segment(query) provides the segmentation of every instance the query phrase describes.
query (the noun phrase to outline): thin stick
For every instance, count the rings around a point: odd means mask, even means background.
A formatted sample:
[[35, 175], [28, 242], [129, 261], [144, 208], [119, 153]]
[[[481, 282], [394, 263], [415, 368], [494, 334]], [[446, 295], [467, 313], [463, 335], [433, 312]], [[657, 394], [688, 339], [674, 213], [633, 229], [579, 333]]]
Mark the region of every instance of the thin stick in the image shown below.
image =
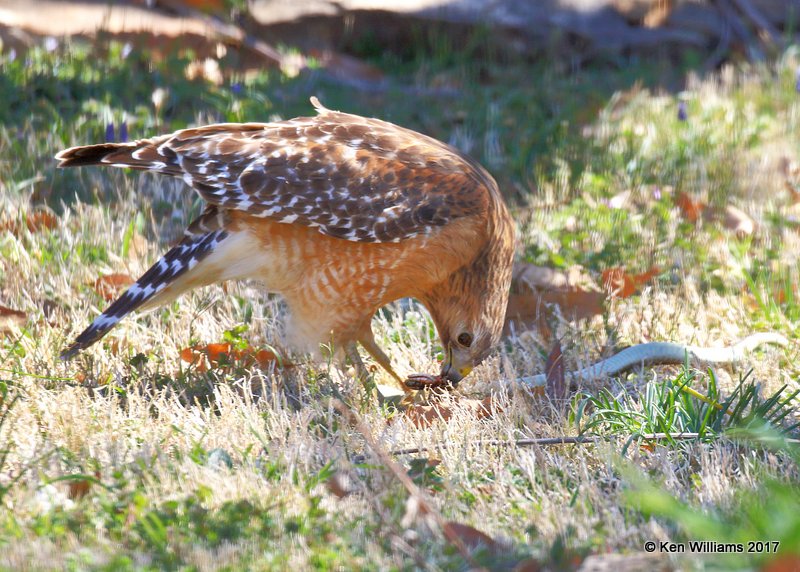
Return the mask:
[[[603, 437], [593, 436], [586, 437], [578, 436], [562, 436], [547, 438], [530, 438], [511, 441], [503, 440], [480, 440], [471, 442], [468, 444], [479, 446], [499, 446], [504, 447], [513, 446], [551, 445], [597, 443], [603, 441]], [[699, 433], [649, 433], [637, 435], [642, 439], [649, 441], [676, 440], [692, 440], [700, 437]], [[423, 453], [433, 451], [437, 448], [432, 446], [391, 450], [390, 454], [396, 456]], [[787, 443], [800, 444], [800, 439], [786, 438]]]
[[358, 414], [338, 399], [334, 399], [332, 404], [356, 429], [363, 437], [368, 445], [379, 459], [401, 483], [411, 496], [415, 499], [423, 514], [430, 516], [442, 532], [447, 541], [453, 545], [470, 565], [474, 569], [481, 568], [473, 561], [468, 548], [463, 541], [452, 529], [424, 493], [414, 482], [408, 474], [372, 436], [369, 429], [360, 418]]
[[205, 23], [220, 37], [233, 42], [238, 43], [252, 50], [279, 67], [284, 64], [284, 57], [275, 48], [263, 41], [250, 35], [237, 25], [227, 23], [214, 16], [210, 16], [187, 6], [182, 2], [174, 0], [160, 0], [161, 4], [168, 7], [183, 17], [189, 17], [197, 19]]
[[[602, 441], [601, 437], [592, 436], [588, 437], [576, 436], [559, 436], [561, 437], [541, 438], [535, 438], [521, 439], [512, 441], [502, 440], [481, 440], [470, 442], [471, 445], [484, 446], [515, 446], [550, 445], [596, 443]], [[641, 438], [647, 440], [665, 440], [670, 439], [687, 440], [699, 438], [699, 433], [680, 433], [674, 434], [658, 433], [640, 435]], [[407, 455], [433, 451], [436, 447], [420, 447], [401, 449], [391, 451], [391, 455]]]
[[781, 40], [780, 35], [777, 30], [755, 6], [748, 0], [732, 0], [742, 13], [759, 28], [763, 35], [769, 39], [769, 43], [781, 45]]
[[733, 32], [742, 40], [751, 58], [752, 59], [760, 61], [764, 59], [764, 54], [761, 49], [757, 46], [748, 28], [742, 21], [731, 4], [729, 2], [732, 0], [716, 0], [716, 4], [723, 16], [728, 20]]

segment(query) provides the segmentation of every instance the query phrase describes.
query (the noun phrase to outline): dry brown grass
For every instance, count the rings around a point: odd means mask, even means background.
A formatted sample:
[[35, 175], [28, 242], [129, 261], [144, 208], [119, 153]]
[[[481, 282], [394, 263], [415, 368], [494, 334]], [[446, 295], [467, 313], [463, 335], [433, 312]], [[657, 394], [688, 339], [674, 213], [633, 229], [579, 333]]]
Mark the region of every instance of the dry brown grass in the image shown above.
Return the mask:
[[[508, 546], [506, 566], [531, 553], [556, 569], [571, 562], [571, 552], [641, 551], [644, 540], [670, 540], [677, 534], [673, 523], [637, 513], [622, 496], [627, 484], [619, 469], [619, 451], [627, 436], [598, 445], [516, 447], [516, 438], [576, 434], [564, 406], [497, 382], [543, 371], [542, 340], [532, 331], [511, 340], [466, 381], [459, 392], [482, 397], [494, 391], [493, 415], [477, 420], [473, 410], [446, 399], [453, 418], [421, 429], [400, 414], [381, 409], [347, 370], [294, 355], [295, 368], [192, 372], [179, 353], [194, 342], [220, 342], [225, 331], [248, 322], [247, 341], [257, 347], [279, 343], [281, 305], [250, 283], [211, 287], [184, 297], [166, 309], [124, 321], [108, 338], [71, 363], [59, 362], [57, 353], [100, 311], [103, 301], [90, 286], [103, 273], [141, 274], [197, 210], [196, 199], [176, 183], [103, 171], [82, 173], [83, 184], [116, 197], [104, 205], [69, 204], [52, 231], [0, 234], [0, 302], [29, 316], [24, 328], [6, 332], [0, 348], [2, 376], [20, 397], [0, 431], [0, 441], [10, 452], [0, 475], [0, 484], [21, 476], [2, 498], [14, 521], [6, 519], [0, 566], [11, 569], [189, 566], [198, 569], [410, 568], [449, 569], [463, 565], [436, 528], [407, 513], [406, 493], [381, 466], [360, 435], [337, 414], [330, 400], [339, 394], [356, 409], [384, 448], [431, 447], [438, 463], [425, 485], [444, 518], [472, 525]], [[770, 323], [735, 287], [743, 269], [727, 244], [731, 235], [694, 235], [726, 281], [724, 290], [708, 289], [701, 268], [674, 266], [673, 283], [661, 282], [633, 298], [611, 302], [605, 317], [578, 324], [562, 319], [555, 328], [570, 366], [582, 366], [624, 345], [649, 340], [669, 340], [700, 345], [727, 345], [758, 329], [778, 327], [791, 336], [797, 325], [784, 317]], [[797, 483], [797, 467], [781, 455], [719, 443], [629, 450], [628, 461], [656, 478], [666, 490], [700, 510], [735, 511], [742, 490], [757, 491], [767, 476]], [[704, 178], [715, 161], [735, 168], [736, 204], [758, 219], [788, 209], [774, 164], [782, 157], [796, 158], [797, 103], [792, 103], [766, 129], [762, 144], [731, 157], [712, 150], [687, 168], [703, 192], [713, 194]], [[181, 535], [178, 523], [166, 533], [167, 545], [160, 547], [141, 527], [147, 513], [198, 494], [202, 507], [212, 513], [241, 500], [249, 501], [254, 514], [269, 514], [274, 537], [244, 533], [219, 543]], [[377, 337], [401, 373], [436, 370], [428, 317], [418, 305], [398, 304], [374, 319]], [[598, 141], [635, 123], [654, 141], [639, 148], [640, 160], [658, 164], [659, 145], [677, 132], [661, 116], [669, 98], [643, 94], [595, 126]], [[728, 391], [749, 367], [766, 394], [785, 384], [797, 389], [796, 342], [788, 349], [765, 349], [744, 365], [716, 371]], [[724, 78], [689, 85], [699, 109], [714, 114], [738, 111], [731, 81]], [[751, 264], [771, 244], [780, 250], [777, 264], [789, 269], [797, 263], [796, 232], [761, 230], [744, 264]], [[630, 373], [614, 387], [640, 388], [649, 378], [676, 375], [677, 367]], [[28, 206], [19, 193], [0, 194], [0, 211], [7, 217], [24, 217]], [[70, 482], [53, 480], [75, 474], [97, 477], [82, 498], [69, 498]], [[146, 215], [126, 257], [121, 246], [138, 211]], [[332, 470], [352, 489], [341, 499], [325, 485]], [[558, 180], [543, 183], [540, 197], [570, 195]], [[534, 216], [531, 234], [551, 231], [546, 211]], [[232, 465], [207, 459], [216, 449], [227, 453]], [[663, 165], [657, 175], [668, 182], [677, 167]], [[601, 378], [582, 389], [594, 391], [611, 383]], [[480, 446], [480, 440], [506, 440], [509, 446]], [[643, 244], [640, 256], [647, 257], [654, 244]], [[715, 130], [698, 119], [698, 130]]]

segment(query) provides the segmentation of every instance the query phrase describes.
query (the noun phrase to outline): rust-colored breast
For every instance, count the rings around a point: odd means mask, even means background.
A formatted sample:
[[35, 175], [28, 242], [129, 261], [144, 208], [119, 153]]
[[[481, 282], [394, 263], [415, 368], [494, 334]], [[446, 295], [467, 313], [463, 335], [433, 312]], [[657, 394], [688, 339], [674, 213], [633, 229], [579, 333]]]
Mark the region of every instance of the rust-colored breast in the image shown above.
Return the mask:
[[477, 217], [466, 218], [426, 235], [415, 237], [396, 243], [365, 243], [346, 241], [324, 235], [309, 227], [277, 223], [242, 213], [234, 213], [231, 230], [249, 232], [257, 237], [264, 258], [270, 261], [263, 270], [261, 277], [269, 289], [282, 294], [295, 312], [310, 315], [318, 312], [322, 321], [330, 322], [331, 314], [336, 314], [336, 329], [358, 327], [364, 320], [368, 321], [379, 307], [402, 297], [419, 297], [474, 258], [477, 245], [482, 243], [482, 221]]

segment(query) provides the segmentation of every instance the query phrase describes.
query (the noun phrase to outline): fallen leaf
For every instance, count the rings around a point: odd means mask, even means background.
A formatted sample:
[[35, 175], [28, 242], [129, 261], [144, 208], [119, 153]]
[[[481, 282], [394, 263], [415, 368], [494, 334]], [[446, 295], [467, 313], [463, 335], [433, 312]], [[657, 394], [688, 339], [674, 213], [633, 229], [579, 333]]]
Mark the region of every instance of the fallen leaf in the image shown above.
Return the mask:
[[533, 558], [527, 558], [517, 563], [512, 572], [540, 572], [542, 569], [540, 562]]
[[52, 213], [45, 210], [39, 210], [26, 214], [22, 223], [18, 220], [6, 219], [0, 222], [0, 232], [4, 231], [9, 232], [16, 236], [20, 236], [23, 226], [31, 233], [54, 229], [58, 224], [58, 218]]
[[90, 490], [92, 484], [92, 481], [88, 479], [76, 479], [68, 481], [68, 496], [72, 499], [80, 499], [87, 495]]
[[579, 320], [603, 314], [604, 308], [603, 304], [605, 298], [603, 293], [594, 291], [585, 291], [578, 288], [569, 291], [559, 292], [544, 292], [540, 294], [542, 301], [546, 303], [554, 304], [560, 307], [563, 315], [570, 319]]
[[378, 84], [384, 82], [385, 76], [382, 70], [375, 66], [364, 61], [349, 55], [328, 50], [310, 50], [309, 54], [316, 59], [320, 66], [326, 70], [331, 76], [342, 81], [363, 85]]
[[114, 273], [101, 276], [94, 282], [94, 291], [106, 301], [111, 301], [117, 298], [120, 293], [134, 283], [134, 279], [130, 275], [122, 273]]
[[778, 166], [779, 170], [783, 176], [785, 187], [790, 196], [792, 203], [796, 204], [800, 202], [800, 166], [797, 162], [792, 160], [788, 157], [782, 157], [779, 162]]
[[604, 270], [602, 271], [601, 276], [604, 287], [610, 296], [614, 296], [622, 298], [627, 298], [631, 296], [636, 292], [636, 288], [632, 278], [625, 273], [624, 269], [618, 267]]
[[701, 217], [707, 205], [701, 201], [693, 198], [684, 192], [680, 192], [675, 195], [675, 203], [679, 208], [681, 210], [684, 217], [691, 222], [697, 222]]
[[568, 388], [565, 379], [565, 373], [564, 362], [560, 342], [556, 340], [545, 364], [546, 380], [545, 392], [548, 397], [553, 400], [562, 400], [566, 398]]
[[642, 286], [654, 278], [658, 276], [661, 272], [660, 267], [656, 266], [652, 266], [650, 269], [643, 273], [634, 275], [632, 276], [634, 283], [638, 286]]
[[734, 206], [729, 205], [724, 208], [724, 215], [723, 226], [727, 229], [734, 231], [738, 238], [744, 238], [753, 235], [756, 229], [755, 221], [746, 213]]
[[[454, 412], [454, 408], [451, 404], [437, 403], [425, 405], [413, 404], [406, 408], [403, 413], [410, 422], [418, 428], [425, 428], [429, 427], [439, 420], [446, 422], [452, 418]], [[491, 396], [487, 397], [482, 400], [463, 398], [454, 395], [453, 401], [463, 408], [469, 410], [478, 420], [491, 417], [492, 413], [493, 400]]]
[[345, 498], [347, 496], [352, 493], [345, 484], [343, 475], [339, 472], [336, 472], [327, 479], [326, 484], [327, 489], [339, 499]]
[[27, 321], [27, 315], [25, 312], [14, 310], [0, 305], [0, 333], [8, 333], [24, 326]]
[[[775, 301], [779, 304], [783, 304], [787, 302], [787, 300], [796, 301], [800, 299], [797, 284], [792, 283], [782, 287], [777, 284], [773, 290], [773, 296]], [[790, 293], [787, 293], [787, 286], [788, 288]]]
[[606, 290], [610, 296], [614, 296], [622, 298], [627, 298], [636, 293], [637, 289], [645, 284], [660, 274], [660, 269], [656, 265], [643, 273], [630, 275], [624, 269], [617, 267], [604, 270], [601, 274], [601, 279]]
[[518, 292], [523, 293], [539, 291], [560, 291], [584, 288], [589, 288], [592, 284], [591, 277], [580, 267], [574, 266], [566, 270], [561, 270], [539, 266], [528, 263], [516, 263], [512, 275], [512, 288]]
[[797, 572], [800, 568], [800, 555], [796, 554], [784, 554], [773, 559], [761, 568], [761, 572]]
[[223, 0], [183, 0], [183, 3], [187, 6], [191, 8], [206, 12], [222, 12], [225, 7]]
[[26, 216], [26, 226], [30, 232], [37, 232], [43, 230], [50, 230], [56, 228], [58, 221], [57, 217], [49, 211], [40, 210]]
[[230, 359], [235, 357], [231, 344], [226, 342], [221, 343], [213, 343], [207, 344], [203, 350], [212, 366], [215, 367], [219, 366], [221, 361], [230, 362]]
[[180, 351], [180, 356], [181, 360], [188, 363], [201, 373], [209, 370], [208, 365], [201, 350], [201, 346], [195, 346], [184, 348]]
[[505, 333], [509, 333], [512, 329], [538, 329], [543, 339], [548, 340], [552, 337], [547, 321], [552, 315], [552, 306], [558, 306], [562, 315], [568, 319], [578, 320], [602, 314], [606, 294], [593, 290], [592, 280], [582, 269], [575, 267], [565, 271], [542, 267], [526, 263], [520, 263], [515, 266], [512, 278], [512, 293], [509, 298], [506, 315]]
[[[237, 349], [227, 342], [221, 343], [198, 344], [181, 350], [180, 355], [182, 360], [193, 365], [200, 372], [204, 372], [211, 368], [229, 368], [234, 365], [241, 367], [251, 367], [256, 364], [263, 369], [267, 368], [270, 364], [278, 360], [277, 356], [271, 351], [264, 349], [256, 350], [251, 346], [241, 349]], [[289, 366], [285, 362], [283, 366]]]
[[442, 404], [424, 405], [412, 404], [403, 411], [406, 418], [416, 427], [422, 429], [432, 426], [438, 419], [446, 422], [451, 418], [453, 413], [451, 408]]
[[513, 324], [518, 328], [527, 329], [537, 328], [544, 339], [549, 340], [552, 334], [546, 320], [551, 315], [552, 311], [548, 306], [557, 306], [560, 310], [562, 315], [568, 319], [577, 320], [586, 319], [603, 314], [606, 295], [600, 292], [575, 289], [568, 291], [543, 292], [527, 295], [510, 295], [507, 308], [505, 332], [509, 333]]
[[493, 552], [497, 551], [500, 547], [499, 543], [487, 534], [471, 526], [453, 521], [447, 521], [444, 525], [444, 533], [447, 538], [459, 538], [470, 550], [474, 550], [480, 547], [484, 547]]

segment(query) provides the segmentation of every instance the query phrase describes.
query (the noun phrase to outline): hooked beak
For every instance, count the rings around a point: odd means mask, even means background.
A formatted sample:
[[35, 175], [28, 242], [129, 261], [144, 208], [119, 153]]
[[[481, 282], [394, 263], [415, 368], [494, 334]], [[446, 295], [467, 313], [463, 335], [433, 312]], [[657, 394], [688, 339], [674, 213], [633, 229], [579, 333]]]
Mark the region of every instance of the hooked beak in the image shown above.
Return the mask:
[[454, 357], [452, 349], [448, 347], [448, 352], [446, 360], [443, 362], [441, 370], [441, 377], [448, 380], [454, 388], [462, 379], [472, 371], [472, 365], [468, 364], [462, 364], [454, 363]]

